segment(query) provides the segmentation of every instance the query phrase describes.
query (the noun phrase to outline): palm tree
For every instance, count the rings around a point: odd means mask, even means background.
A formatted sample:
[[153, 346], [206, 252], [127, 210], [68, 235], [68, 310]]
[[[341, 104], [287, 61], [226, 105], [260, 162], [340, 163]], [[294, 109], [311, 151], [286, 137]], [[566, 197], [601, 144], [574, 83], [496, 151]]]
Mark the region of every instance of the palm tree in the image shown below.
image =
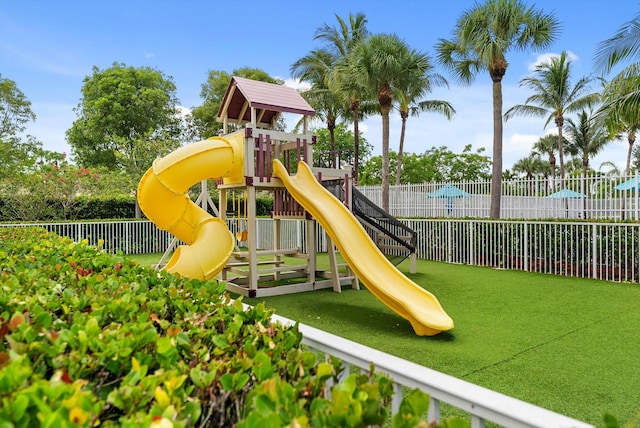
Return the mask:
[[512, 168], [513, 172], [525, 174], [525, 178], [527, 179], [529, 187], [529, 196], [533, 196], [533, 180], [534, 176], [538, 174], [545, 173], [545, 166], [537, 153], [531, 153], [530, 155], [515, 162]]
[[[568, 119], [566, 127], [568, 144], [567, 143], [566, 151], [575, 158], [580, 159], [582, 164], [582, 170], [581, 193], [586, 194], [586, 179], [590, 164], [590, 158], [595, 156], [611, 141], [607, 129], [603, 126], [601, 122], [594, 120], [591, 113], [584, 110], [578, 116], [578, 120]], [[583, 199], [583, 209], [586, 219], [586, 201]]]
[[[610, 161], [605, 161], [600, 164], [599, 168], [599, 172], [603, 173], [606, 176], [619, 176], [621, 175], [621, 171], [620, 169], [614, 162]], [[603, 171], [604, 166], [605, 167], [609, 168], [608, 169], [607, 171]]]
[[505, 121], [516, 115], [540, 117], [547, 117], [545, 128], [553, 119], [558, 131], [558, 149], [560, 165], [561, 188], [564, 188], [565, 169], [564, 162], [564, 147], [563, 130], [565, 117], [567, 113], [580, 111], [598, 99], [598, 93], [587, 93], [592, 78], [584, 77], [576, 82], [575, 87], [571, 85], [570, 77], [571, 73], [571, 61], [564, 50], [559, 57], [554, 57], [547, 61], [536, 66], [534, 75], [523, 78], [520, 82], [520, 86], [526, 86], [533, 90], [534, 94], [527, 98], [524, 105], [517, 105], [509, 109], [505, 114]]
[[[433, 72], [433, 67], [427, 54], [416, 53], [407, 58], [408, 62], [407, 69], [418, 72], [401, 87], [397, 86], [395, 96], [398, 101], [398, 108], [402, 122], [399, 145], [395, 184], [399, 185], [401, 181], [402, 164], [406, 126], [406, 122], [409, 115], [418, 116], [420, 112], [433, 112], [443, 114], [449, 121], [455, 113], [453, 106], [448, 102], [440, 100], [424, 100], [420, 101], [426, 94], [431, 92], [433, 86], [448, 86], [448, 83], [442, 75]], [[426, 67], [416, 66], [412, 66], [413, 63], [417, 64], [424, 61]]]
[[297, 60], [291, 67], [291, 72], [293, 77], [310, 83], [311, 87], [307, 90], [302, 92], [302, 96], [309, 102], [316, 112], [315, 118], [320, 119], [325, 121], [330, 134], [331, 142], [331, 154], [330, 158], [332, 167], [336, 167], [336, 154], [335, 137], [334, 133], [337, 119], [344, 111], [344, 104], [339, 96], [329, 87], [328, 82], [329, 76], [335, 64], [335, 58], [327, 49], [314, 50], [305, 56]]
[[[406, 86], [406, 82], [413, 76], [421, 72], [417, 70], [409, 70], [405, 68], [409, 58], [417, 55], [416, 51], [411, 50], [406, 43], [394, 34], [377, 34], [370, 37], [367, 41], [354, 47], [353, 70], [362, 77], [368, 92], [376, 94], [379, 111], [382, 117], [382, 208], [387, 212], [389, 208], [389, 114], [393, 106], [394, 88]], [[421, 60], [412, 65], [423, 72], [426, 70], [426, 64]]]
[[626, 86], [630, 89], [622, 92], [612, 91], [617, 95], [606, 101], [603, 109], [612, 110], [625, 113], [630, 116], [640, 117], [640, 86], [639, 82], [640, 70], [640, 48], [640, 12], [635, 17], [621, 26], [616, 34], [598, 45], [594, 61], [597, 68], [608, 74], [615, 66], [628, 59], [637, 59], [619, 72], [612, 80], [620, 82], [630, 80]]
[[361, 78], [350, 71], [351, 58], [354, 47], [367, 38], [369, 34], [366, 26], [367, 20], [364, 14], [349, 15], [349, 23], [337, 15], [338, 28], [325, 24], [317, 30], [314, 39], [327, 42], [327, 47], [335, 57], [336, 63], [333, 71], [329, 77], [329, 85], [339, 97], [343, 98], [347, 105], [353, 122], [354, 130], [354, 180], [356, 185], [358, 181], [360, 149], [359, 132], [360, 104], [365, 93], [365, 89]]
[[510, 49], [525, 51], [530, 48], [540, 49], [548, 47], [555, 38], [559, 28], [559, 23], [553, 16], [528, 7], [519, 0], [487, 0], [482, 4], [477, 4], [471, 9], [463, 13], [457, 22], [454, 31], [454, 38], [450, 40], [441, 39], [437, 45], [439, 61], [450, 69], [460, 82], [468, 85], [479, 72], [487, 70], [493, 83], [493, 119], [494, 127], [490, 217], [496, 218], [500, 217], [503, 131], [502, 114], [502, 81], [508, 66], [506, 55]]
[[551, 134], [547, 134], [534, 143], [533, 150], [534, 153], [540, 155], [547, 155], [549, 160], [549, 167], [551, 175], [551, 188], [553, 189], [555, 185], [556, 159], [555, 154], [557, 151], [557, 137]]
[[625, 171], [625, 175], [630, 174], [633, 150], [637, 135], [640, 131], [640, 112], [629, 107], [621, 105], [618, 101], [637, 90], [640, 85], [640, 72], [635, 76], [617, 76], [604, 87], [602, 94], [603, 105], [596, 115], [599, 120], [603, 120], [611, 136], [617, 139], [622, 139], [626, 135], [628, 146]]

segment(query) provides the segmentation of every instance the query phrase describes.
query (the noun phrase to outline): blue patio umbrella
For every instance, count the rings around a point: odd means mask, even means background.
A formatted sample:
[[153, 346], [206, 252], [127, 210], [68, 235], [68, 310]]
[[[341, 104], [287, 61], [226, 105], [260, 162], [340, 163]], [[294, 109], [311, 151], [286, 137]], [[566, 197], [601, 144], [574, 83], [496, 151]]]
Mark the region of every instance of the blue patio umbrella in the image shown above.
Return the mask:
[[427, 198], [452, 198], [471, 197], [471, 194], [458, 188], [458, 187], [451, 185], [446, 185], [426, 195]]
[[426, 195], [427, 198], [439, 198], [446, 199], [447, 214], [449, 215], [452, 213], [453, 205], [453, 198], [467, 198], [473, 195], [455, 186], [451, 185], [446, 185]]
[[586, 195], [583, 194], [579, 192], [569, 189], [563, 189], [546, 197], [549, 198], [560, 199], [577, 198], [586, 198]]
[[615, 187], [616, 190], [636, 190], [640, 187], [639, 184], [640, 177], [635, 177], [631, 179], [621, 183], [616, 186]]

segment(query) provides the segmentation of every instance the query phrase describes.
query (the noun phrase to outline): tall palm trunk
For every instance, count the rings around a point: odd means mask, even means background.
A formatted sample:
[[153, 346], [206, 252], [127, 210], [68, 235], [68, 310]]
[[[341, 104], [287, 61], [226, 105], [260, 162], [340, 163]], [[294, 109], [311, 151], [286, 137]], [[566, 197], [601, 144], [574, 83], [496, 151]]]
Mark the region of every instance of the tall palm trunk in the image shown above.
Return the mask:
[[359, 107], [360, 103], [359, 100], [353, 100], [350, 104], [350, 108], [352, 112], [353, 116], [354, 130], [354, 166], [353, 179], [354, 185], [358, 185], [359, 169], [359, 158], [360, 154], [359, 139]]
[[393, 93], [391, 88], [387, 83], [386, 85], [381, 86], [378, 92], [378, 97], [381, 115], [382, 117], [382, 208], [387, 212], [389, 212], [389, 137], [389, 115], [392, 107]]
[[555, 121], [558, 131], [558, 146], [560, 169], [560, 180], [561, 190], [564, 189], [565, 183], [564, 184], [565, 176], [564, 151], [563, 139], [563, 134], [564, 118], [561, 114], [555, 117]]
[[552, 152], [549, 157], [549, 161], [551, 169], [551, 190], [555, 189], [556, 179], [556, 169], [555, 171], [556, 163], [556, 159]]
[[[631, 163], [633, 148], [636, 138], [635, 132], [631, 131], [628, 135], [628, 150], [625, 169], [624, 173], [627, 177], [630, 173], [631, 169]], [[625, 220], [626, 199], [623, 192], [623, 196], [621, 200], [621, 220]]]
[[628, 151], [627, 155], [625, 171], [625, 175], [629, 175], [630, 173], [632, 156], [634, 144], [636, 140], [636, 133], [632, 131], [628, 133]]
[[[565, 171], [564, 156], [563, 131], [564, 119], [563, 115], [559, 115], [555, 117], [555, 121], [558, 131], [558, 146], [560, 169], [560, 190], [563, 190], [565, 187]], [[569, 208], [568, 199], [564, 198], [563, 200], [565, 212], [565, 217], [568, 217]]]
[[397, 164], [395, 182], [396, 185], [400, 185], [401, 183], [402, 166], [403, 156], [404, 143], [405, 135], [406, 123], [408, 115], [408, 112], [402, 110], [400, 113], [402, 119], [401, 130], [397, 160]]
[[587, 174], [589, 166], [589, 159], [587, 154], [585, 154], [582, 161], [583, 165], [582, 177], [581, 190], [582, 197], [583, 219], [586, 219], [587, 215], [586, 204], [586, 184]]
[[502, 159], [502, 141], [503, 133], [502, 110], [503, 105], [501, 80], [506, 70], [506, 65], [501, 74], [492, 72], [493, 88], [493, 121], [494, 125], [493, 134], [493, 158], [490, 201], [490, 207], [489, 218], [500, 218], [501, 204]]
[[330, 168], [337, 168], [337, 163], [336, 159], [337, 155], [336, 149], [335, 134], [336, 123], [335, 119], [328, 119], [327, 122], [327, 128], [330, 134], [331, 151], [330, 156]]

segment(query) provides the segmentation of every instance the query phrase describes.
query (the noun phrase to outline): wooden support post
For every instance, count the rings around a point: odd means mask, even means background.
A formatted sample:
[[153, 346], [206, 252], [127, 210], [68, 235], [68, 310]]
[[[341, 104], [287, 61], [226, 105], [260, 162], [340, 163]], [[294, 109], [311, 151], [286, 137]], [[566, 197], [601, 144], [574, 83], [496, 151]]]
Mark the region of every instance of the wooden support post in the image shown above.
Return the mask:
[[337, 262], [336, 253], [336, 249], [329, 235], [325, 231], [329, 261], [330, 261], [331, 276], [333, 287], [334, 292], [341, 292], [341, 288], [338, 269]]
[[317, 266], [316, 255], [317, 240], [316, 239], [316, 222], [311, 219], [305, 220], [306, 232], [307, 261], [308, 270], [307, 275], [307, 282], [311, 283], [315, 283], [315, 278]]
[[410, 256], [410, 273], [415, 274], [417, 270], [417, 254], [416, 252], [412, 252]]
[[248, 237], [247, 241], [249, 260], [249, 297], [255, 297], [257, 292], [259, 275], [258, 270], [257, 245], [257, 237], [256, 222], [257, 218], [256, 207], [256, 188], [253, 186], [248, 186], [247, 189], [248, 204], [247, 209], [248, 213], [247, 217], [248, 225]]
[[[273, 246], [274, 254], [274, 261], [277, 262], [276, 266], [280, 266], [279, 262], [281, 261], [281, 255], [277, 252], [280, 248], [281, 224], [281, 220], [277, 218], [273, 218]], [[272, 274], [274, 275], [274, 280], [277, 281], [280, 279], [280, 271], [276, 271]]]

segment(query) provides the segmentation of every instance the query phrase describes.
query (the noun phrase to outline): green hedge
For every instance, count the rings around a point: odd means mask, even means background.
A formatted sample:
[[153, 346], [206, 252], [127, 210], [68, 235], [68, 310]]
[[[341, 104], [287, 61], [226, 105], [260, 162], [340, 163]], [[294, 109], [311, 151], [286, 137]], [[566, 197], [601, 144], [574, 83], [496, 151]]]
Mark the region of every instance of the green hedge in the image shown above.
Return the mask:
[[[261, 304], [244, 310], [241, 300], [232, 301], [220, 282], [191, 280], [139, 266], [120, 255], [110, 255], [84, 242], [77, 244], [39, 228], [0, 228], [0, 427], [124, 426], [188, 427], [195, 426], [278, 427], [362, 426], [383, 424], [388, 418], [387, 409], [393, 388], [391, 380], [373, 373], [351, 374], [338, 381], [344, 368], [337, 359], [327, 360], [301, 346], [301, 335], [297, 329], [270, 322], [272, 311]], [[414, 391], [404, 398], [400, 413], [393, 418], [393, 427], [415, 426], [429, 401], [422, 392]], [[335, 383], [329, 399], [324, 390], [329, 380]]]
[[[133, 196], [121, 196], [105, 197], [77, 197], [71, 205], [67, 204], [66, 210], [63, 199], [52, 199], [38, 205], [37, 211], [29, 208], [34, 208], [34, 203], [25, 197], [18, 202], [13, 198], [9, 199], [0, 197], [0, 221], [36, 221], [59, 220], [86, 220], [109, 219], [128, 219], [135, 218], [135, 206], [136, 202]], [[273, 206], [272, 198], [257, 198], [256, 203], [257, 216], [270, 216]], [[10, 209], [8, 205], [16, 203], [22, 203], [26, 206], [21, 209]], [[228, 201], [227, 211], [233, 211], [233, 202]], [[244, 202], [240, 202], [242, 207], [240, 214], [244, 216]], [[30, 216], [23, 218], [15, 218], [23, 216], [15, 213], [24, 213]], [[218, 198], [213, 198], [214, 203], [218, 205]]]

